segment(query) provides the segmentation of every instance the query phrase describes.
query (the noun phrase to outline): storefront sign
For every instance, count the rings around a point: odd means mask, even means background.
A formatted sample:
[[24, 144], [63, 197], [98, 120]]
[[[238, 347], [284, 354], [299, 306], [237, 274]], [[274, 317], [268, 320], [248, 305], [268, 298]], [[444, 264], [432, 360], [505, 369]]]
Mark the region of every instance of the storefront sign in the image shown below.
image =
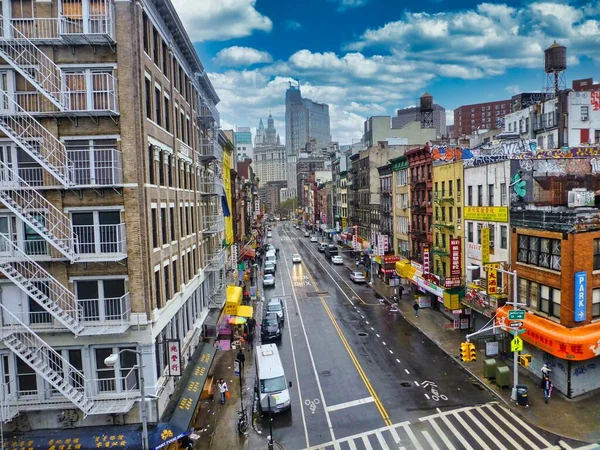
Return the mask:
[[237, 266], [238, 256], [238, 248], [237, 244], [233, 244], [231, 247], [231, 261], [232, 267], [233, 267]]
[[169, 366], [169, 376], [181, 376], [182, 369], [181, 364], [180, 341], [176, 339], [170, 339], [166, 341], [167, 343], [168, 354]]
[[378, 237], [378, 255], [384, 256], [383, 255], [385, 254], [384, 237], [383, 235], [379, 234]]
[[481, 229], [481, 237], [482, 241], [481, 248], [482, 263], [485, 264], [489, 262], [490, 252], [490, 231], [487, 227]]
[[460, 309], [460, 303], [459, 294], [451, 294], [447, 292], [443, 292], [444, 306], [448, 309], [452, 310], [456, 310]]
[[429, 259], [430, 255], [429, 254], [429, 247], [423, 247], [423, 274], [429, 274], [430, 270], [429, 265], [430, 267]]
[[416, 297], [418, 304], [420, 308], [430, 308], [431, 306], [431, 297], [427, 295], [423, 295]]
[[461, 284], [461, 278], [459, 277], [454, 277], [456, 278], [450, 277], [449, 277], [444, 280], [444, 286], [448, 288], [457, 287], [459, 287]]
[[498, 281], [497, 277], [498, 275], [497, 268], [493, 266], [487, 265], [487, 294], [498, 294]]
[[417, 271], [422, 272], [423, 272], [423, 267], [420, 263], [411, 260], [410, 262], [411, 266], [415, 268]]
[[472, 259], [481, 260], [481, 245], [473, 243], [467, 243], [467, 257]]
[[373, 249], [374, 253], [377, 249], [377, 236], [376, 232], [372, 230], [371, 233], [371, 245]]
[[467, 220], [483, 221], [502, 222], [508, 222], [508, 207], [504, 206], [496, 207], [474, 206], [464, 206], [464, 219]]
[[461, 250], [461, 238], [456, 238], [454, 239], [450, 239], [450, 276], [452, 278], [460, 278], [462, 273]]
[[341, 221], [342, 225], [342, 228], [346, 228], [347, 226], [347, 219], [348, 218], [342, 217]]
[[432, 293], [438, 297], [443, 297], [444, 293], [444, 289], [440, 287], [435, 284], [420, 277], [417, 277], [417, 285], [423, 289], [427, 291]]
[[396, 262], [401, 260], [402, 259], [400, 256], [390, 255], [386, 255], [388, 256], [384, 256], [384, 262], [386, 265], [389, 264], [396, 263]]
[[586, 320], [587, 276], [587, 272], [583, 271], [575, 273], [575, 294], [574, 317], [574, 321], [577, 322], [585, 321]]
[[388, 235], [384, 235], [383, 237], [383, 241], [384, 251], [385, 252], [389, 250], [389, 239]]

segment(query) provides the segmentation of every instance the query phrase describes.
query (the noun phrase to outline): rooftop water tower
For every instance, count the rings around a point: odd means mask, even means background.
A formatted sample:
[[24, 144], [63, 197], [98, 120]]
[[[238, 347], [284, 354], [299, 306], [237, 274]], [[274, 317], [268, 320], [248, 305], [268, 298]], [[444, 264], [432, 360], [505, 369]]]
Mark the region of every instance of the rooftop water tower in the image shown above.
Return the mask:
[[566, 89], [566, 84], [564, 76], [565, 71], [567, 68], [567, 51], [566, 47], [559, 45], [556, 41], [544, 51], [545, 57], [545, 71], [547, 75], [546, 92], [557, 96], [560, 90]]
[[429, 129], [434, 128], [433, 112], [434, 110], [433, 98], [430, 94], [426, 92], [420, 98], [421, 128], [425, 129]]

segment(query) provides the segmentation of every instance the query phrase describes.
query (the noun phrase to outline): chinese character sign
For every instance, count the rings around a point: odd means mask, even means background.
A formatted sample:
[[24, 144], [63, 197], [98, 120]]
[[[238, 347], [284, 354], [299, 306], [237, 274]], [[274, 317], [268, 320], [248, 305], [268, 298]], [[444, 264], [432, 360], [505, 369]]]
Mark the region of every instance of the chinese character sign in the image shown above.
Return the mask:
[[357, 234], [353, 234], [353, 240], [352, 238], [354, 252], [358, 250], [358, 245]]
[[231, 246], [231, 261], [233, 267], [237, 266], [238, 256], [238, 248], [237, 244], [235, 244]]
[[389, 239], [388, 235], [384, 235], [383, 238], [383, 242], [384, 252], [389, 250]]
[[423, 247], [423, 274], [426, 275], [430, 273], [429, 269], [430, 265], [429, 258], [430, 258], [429, 251], [429, 247]]
[[375, 231], [371, 231], [371, 249], [372, 247], [374, 254], [377, 250], [377, 244], [376, 246], [377, 240], [377, 236]]
[[586, 320], [587, 277], [587, 272], [583, 271], [575, 273], [575, 297], [574, 314], [574, 318], [575, 322], [581, 322]]
[[497, 294], [498, 292], [498, 273], [495, 267], [488, 267], [487, 274], [487, 293], [490, 294]]
[[384, 236], [380, 234], [378, 237], [378, 255], [383, 256], [385, 253], [384, 240]]
[[167, 340], [168, 353], [169, 365], [169, 376], [181, 376], [182, 369], [181, 365], [180, 342], [179, 340]]
[[482, 238], [481, 244], [482, 264], [486, 265], [485, 264], [489, 262], [490, 252], [490, 232], [489, 228], [481, 228], [481, 240]]
[[450, 239], [450, 276], [453, 278], [460, 278], [462, 272], [461, 249], [461, 238], [456, 238], [454, 239]]

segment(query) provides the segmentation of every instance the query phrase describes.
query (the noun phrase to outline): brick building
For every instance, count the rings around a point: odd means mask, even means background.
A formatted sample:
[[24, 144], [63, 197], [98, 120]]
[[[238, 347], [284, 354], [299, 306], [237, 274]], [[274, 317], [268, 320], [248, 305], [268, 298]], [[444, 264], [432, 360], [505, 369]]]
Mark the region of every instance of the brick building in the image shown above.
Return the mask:
[[454, 138], [466, 135], [470, 135], [481, 129], [485, 129], [502, 128], [501, 122], [499, 126], [499, 120], [511, 111], [512, 99], [505, 100], [466, 105], [460, 106], [454, 110]]
[[[143, 372], [149, 422], [157, 422], [174, 392], [178, 377], [188, 363], [197, 364], [194, 355], [206, 317], [213, 321], [224, 300], [222, 147], [218, 140], [219, 116], [215, 106], [219, 100], [170, 0], [70, 2], [68, 10], [54, 2], [33, 2], [26, 20], [20, 19], [21, 9], [17, 3], [5, 5], [2, 49], [5, 104], [9, 104], [0, 121], [2, 158], [3, 174], [13, 182], [2, 187], [0, 223], [1, 261], [0, 299], [3, 332], [0, 341], [1, 402], [0, 417], [4, 431], [63, 428], [62, 417], [74, 428], [102, 425], [139, 423], [140, 392], [139, 371]], [[209, 365], [215, 350], [208, 348], [204, 357]], [[106, 364], [107, 356], [117, 354], [115, 366]]]
[[408, 161], [409, 169], [410, 197], [410, 207], [411, 211], [410, 218], [410, 255], [413, 260], [423, 263], [423, 252], [424, 248], [430, 248], [433, 241], [433, 232], [432, 213], [433, 215], [432, 196], [432, 160], [430, 151], [428, 147], [422, 147], [408, 150], [405, 155]]

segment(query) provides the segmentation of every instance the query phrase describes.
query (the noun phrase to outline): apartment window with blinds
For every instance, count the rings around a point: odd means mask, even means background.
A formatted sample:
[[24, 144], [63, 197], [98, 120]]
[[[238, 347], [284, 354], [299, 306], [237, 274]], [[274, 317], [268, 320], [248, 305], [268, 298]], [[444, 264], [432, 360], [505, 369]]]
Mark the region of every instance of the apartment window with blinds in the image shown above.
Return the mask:
[[561, 240], [557, 239], [542, 238], [536, 236], [518, 235], [518, 260], [519, 262], [553, 270], [561, 271]]

